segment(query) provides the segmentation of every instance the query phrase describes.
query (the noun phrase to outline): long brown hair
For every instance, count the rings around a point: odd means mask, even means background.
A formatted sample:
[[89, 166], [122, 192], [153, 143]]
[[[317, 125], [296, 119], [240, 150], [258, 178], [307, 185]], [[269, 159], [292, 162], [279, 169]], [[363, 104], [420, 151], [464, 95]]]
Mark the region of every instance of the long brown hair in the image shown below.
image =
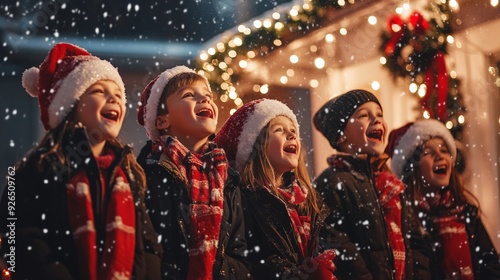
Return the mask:
[[[283, 186], [277, 186], [269, 182], [275, 182], [276, 175], [266, 152], [269, 139], [268, 123], [261, 131], [254, 144], [250, 155], [241, 173], [241, 180], [243, 185], [255, 190], [267, 186], [270, 191], [276, 196], [281, 197], [278, 189]], [[308, 190], [307, 200], [298, 206], [298, 210], [303, 213], [310, 215], [314, 212], [318, 213], [320, 212], [315, 191], [311, 184], [311, 181], [306, 166], [303, 151], [302, 147], [300, 151], [298, 165], [293, 171], [298, 182]], [[283, 185], [291, 182], [288, 182], [283, 178]]]
[[[421, 146], [417, 147], [415, 153], [409, 158], [414, 159], [412, 166], [407, 162], [404, 169], [410, 175], [403, 177], [403, 183], [407, 186], [411, 200], [414, 203], [421, 201], [425, 198], [425, 192], [427, 187], [424, 182], [420, 168], [420, 160], [423, 149], [424, 142]], [[453, 167], [451, 171], [450, 181], [448, 186], [451, 190], [452, 197], [457, 205], [462, 205], [468, 203], [477, 206], [479, 209], [479, 201], [470, 191], [465, 188], [461, 174]]]

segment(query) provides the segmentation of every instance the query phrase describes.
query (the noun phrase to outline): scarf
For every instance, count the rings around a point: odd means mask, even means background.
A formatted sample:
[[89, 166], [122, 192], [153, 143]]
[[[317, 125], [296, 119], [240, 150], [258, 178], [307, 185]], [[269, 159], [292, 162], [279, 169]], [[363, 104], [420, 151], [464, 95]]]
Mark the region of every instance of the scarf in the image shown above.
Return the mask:
[[388, 234], [389, 242], [393, 252], [394, 257], [395, 279], [404, 279], [405, 267], [405, 247], [403, 235], [401, 230], [402, 228], [401, 203], [399, 195], [404, 191], [404, 185], [395, 175], [388, 171], [383, 171], [375, 177], [375, 184], [379, 194], [379, 202], [382, 208]]
[[[405, 270], [406, 252], [402, 230], [402, 223], [400, 194], [404, 191], [404, 184], [391, 172], [387, 169], [386, 162], [389, 158], [387, 154], [382, 154], [377, 157], [369, 157], [364, 154], [352, 157], [361, 160], [369, 160], [375, 181], [375, 187], [377, 191], [379, 203], [381, 207], [385, 222], [390, 246], [393, 252], [394, 260], [395, 279], [404, 279]], [[348, 171], [355, 177], [360, 180], [364, 180], [365, 177], [361, 171], [357, 170], [346, 160], [341, 156], [334, 155], [328, 158], [328, 164], [333, 167], [337, 168], [341, 168]]]
[[[101, 204], [103, 210], [100, 217], [96, 217], [91, 204], [96, 203], [92, 201], [89, 179], [84, 169], [77, 172], [69, 181], [66, 188], [70, 225], [77, 248], [81, 278], [93, 280], [104, 279], [131, 279], [135, 247], [135, 209], [134, 200], [126, 176], [121, 167], [116, 167], [114, 181], [108, 186], [111, 173], [110, 167], [115, 158], [114, 153], [109, 149], [106, 154], [96, 159], [98, 166], [101, 185], [101, 190], [93, 190], [102, 192], [101, 197], [109, 197], [107, 204]], [[96, 224], [104, 224], [105, 233], [96, 233]], [[97, 235], [104, 236], [103, 244], [98, 240]], [[107, 194], [104, 192], [112, 192]]]
[[161, 143], [164, 155], [178, 167], [186, 182], [191, 201], [189, 207], [190, 227], [189, 241], [189, 259], [187, 279], [212, 279], [214, 264], [218, 246], [221, 221], [222, 221], [224, 197], [223, 199], [224, 185], [227, 179], [227, 159], [224, 151], [216, 147], [215, 143], [209, 142], [202, 148], [203, 154], [198, 154], [190, 151], [176, 139], [168, 135], [161, 137]]
[[405, 264], [406, 252], [402, 230], [402, 223], [400, 194], [403, 193], [405, 188], [403, 183], [391, 172], [385, 168], [388, 156], [384, 154], [375, 158], [371, 158], [370, 161], [375, 177], [375, 186], [378, 192], [379, 205], [381, 205], [388, 234], [389, 243], [392, 249], [394, 258], [395, 279], [404, 279], [405, 271]]
[[459, 279], [470, 280], [474, 279], [473, 269], [468, 236], [465, 223], [462, 217], [464, 205], [456, 205], [453, 200], [450, 188], [446, 188], [438, 192], [432, 197], [427, 196], [426, 199], [419, 203], [419, 208], [431, 216], [433, 224], [436, 230], [441, 252], [441, 264], [447, 279]]
[[297, 206], [306, 200], [308, 194], [308, 190], [304, 187], [300, 185], [296, 179], [294, 179], [291, 184], [288, 188], [279, 188], [278, 191], [281, 197], [285, 202], [297, 240], [303, 256], [305, 257], [307, 256], [309, 240], [310, 240], [310, 229], [311, 217], [308, 215], [300, 215], [296, 209]]
[[306, 199], [309, 191], [304, 187], [300, 185], [295, 177], [288, 188], [279, 188], [278, 191], [281, 197], [285, 202], [300, 249], [304, 259], [304, 263], [299, 269], [300, 273], [297, 278], [298, 279], [304, 277], [304, 273], [310, 277], [306, 279], [331, 280], [337, 280], [333, 273], [336, 269], [334, 261], [336, 255], [334, 250], [327, 250], [315, 257], [308, 255], [308, 253], [313, 248], [309, 248], [311, 237], [311, 215], [300, 215], [296, 209], [297, 205], [303, 203]]

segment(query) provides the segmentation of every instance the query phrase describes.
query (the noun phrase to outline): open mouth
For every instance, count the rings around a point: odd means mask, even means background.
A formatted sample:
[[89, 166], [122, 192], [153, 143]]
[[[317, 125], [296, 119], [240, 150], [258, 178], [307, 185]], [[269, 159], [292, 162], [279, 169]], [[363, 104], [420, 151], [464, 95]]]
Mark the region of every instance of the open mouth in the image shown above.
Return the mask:
[[383, 130], [379, 129], [374, 129], [376, 130], [373, 130], [367, 134], [368, 139], [372, 141], [382, 141], [383, 134]]
[[118, 111], [112, 110], [111, 110], [101, 113], [101, 115], [102, 117], [109, 120], [116, 121], [119, 119], [119, 115]]
[[202, 117], [213, 118], [213, 111], [209, 109], [205, 108], [203, 109], [202, 109], [196, 113], [196, 115]]
[[447, 166], [445, 165], [439, 165], [435, 167], [433, 171], [436, 174], [441, 175], [445, 175], [447, 172]]
[[296, 154], [297, 152], [297, 146], [295, 145], [288, 145], [290, 146], [286, 146], [283, 150], [284, 152]]

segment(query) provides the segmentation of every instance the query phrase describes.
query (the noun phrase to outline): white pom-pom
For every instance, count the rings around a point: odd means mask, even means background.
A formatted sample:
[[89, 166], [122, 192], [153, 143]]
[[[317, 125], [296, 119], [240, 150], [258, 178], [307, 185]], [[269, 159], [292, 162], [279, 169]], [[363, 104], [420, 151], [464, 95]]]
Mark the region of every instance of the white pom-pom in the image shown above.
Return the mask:
[[37, 84], [38, 84], [39, 69], [37, 67], [33, 67], [24, 71], [22, 77], [22, 85], [31, 96], [36, 97], [38, 96]]

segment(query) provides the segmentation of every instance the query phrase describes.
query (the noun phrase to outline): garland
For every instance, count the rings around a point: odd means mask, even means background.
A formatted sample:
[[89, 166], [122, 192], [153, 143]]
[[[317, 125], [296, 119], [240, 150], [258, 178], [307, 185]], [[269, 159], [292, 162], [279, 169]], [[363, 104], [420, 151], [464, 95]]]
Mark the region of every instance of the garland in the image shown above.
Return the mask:
[[391, 17], [387, 22], [387, 30], [381, 33], [382, 44], [380, 50], [387, 61], [383, 66], [387, 68], [395, 79], [404, 78], [415, 84], [414, 94], [418, 94], [421, 108], [425, 117], [438, 119], [447, 125], [455, 138], [460, 139], [464, 124], [463, 116], [466, 111], [459, 88], [460, 80], [448, 73], [446, 68], [445, 57], [447, 53], [447, 42], [451, 39], [452, 29], [450, 23], [451, 12], [447, 1], [442, 1], [438, 4], [433, 3], [428, 7], [429, 11], [436, 16], [427, 21], [420, 12], [413, 12], [406, 20], [397, 15]]
[[308, 33], [321, 27], [326, 20], [330, 19], [334, 11], [355, 3], [355, 0], [305, 0], [303, 5], [294, 5], [288, 12], [275, 13], [266, 20], [268, 22], [262, 22], [260, 27], [248, 27], [242, 26], [238, 27], [239, 34], [229, 38], [223, 38], [221, 42], [216, 44], [211, 51], [207, 51], [202, 54], [206, 57], [196, 60], [196, 67], [203, 70], [204, 74], [212, 85], [213, 90], [221, 95], [228, 95], [231, 91], [235, 91], [233, 84], [237, 84], [241, 74], [230, 66], [235, 63], [235, 59], [241, 59], [248, 60], [255, 57], [262, 57], [275, 50], [286, 45], [294, 40], [303, 36]]

